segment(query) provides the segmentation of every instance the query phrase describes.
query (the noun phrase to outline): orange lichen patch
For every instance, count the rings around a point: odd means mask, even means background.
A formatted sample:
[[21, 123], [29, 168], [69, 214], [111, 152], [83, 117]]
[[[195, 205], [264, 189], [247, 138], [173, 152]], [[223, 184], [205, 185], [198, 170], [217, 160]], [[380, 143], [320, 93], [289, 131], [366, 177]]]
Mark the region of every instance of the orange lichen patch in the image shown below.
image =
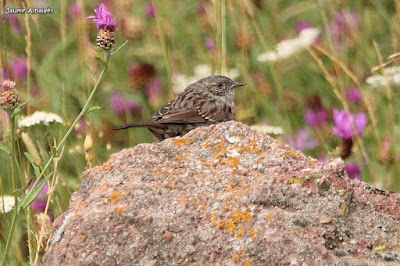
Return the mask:
[[183, 160], [183, 158], [182, 153], [180, 153], [177, 158], [178, 163], [179, 162], [182, 162]]
[[95, 191], [101, 192], [105, 192], [108, 188], [109, 182], [105, 182], [103, 183], [102, 183], [98, 186], [93, 189]]
[[126, 197], [126, 193], [121, 193], [117, 191], [113, 191], [112, 194], [112, 195], [109, 199], [112, 204], [116, 204], [117, 202], [117, 201], [121, 200], [125, 195]]
[[287, 156], [293, 157], [298, 159], [303, 157], [303, 156], [295, 151], [285, 151], [283, 154], [284, 157]]
[[184, 198], [179, 200], [177, 201], [181, 203], [186, 203], [188, 200], [188, 198]]
[[270, 215], [266, 217], [267, 222], [268, 221], [272, 221], [273, 217], [273, 216]]
[[212, 218], [212, 226], [215, 226], [217, 221], [216, 215], [213, 213], [211, 214]]
[[[231, 260], [232, 263], [235, 263], [243, 261], [242, 259], [246, 257], [247, 257], [248, 254], [242, 249], [238, 250], [240, 251], [235, 251], [235, 252], [232, 259]], [[249, 261], [248, 259], [247, 261]]]
[[234, 158], [230, 157], [232, 158], [227, 158], [227, 159], [222, 161], [221, 164], [225, 164], [232, 167], [233, 168], [237, 168], [239, 164], [240, 163], [238, 159]]
[[228, 225], [225, 230], [225, 231], [230, 232], [232, 232], [236, 227], [235, 223], [232, 221], [230, 221]]
[[180, 139], [178, 139], [174, 140], [175, 145], [179, 146], [180, 147], [184, 146], [182, 145], [187, 145], [193, 143], [194, 141], [190, 139], [182, 138]]
[[124, 209], [126, 208], [120, 207], [116, 207], [114, 211], [115, 213], [120, 214], [124, 214], [128, 212]]
[[251, 266], [252, 265], [252, 261], [250, 260], [248, 260], [244, 262], [244, 266]]
[[257, 236], [258, 232], [254, 230], [251, 229], [250, 231], [250, 235], [251, 235], [253, 241], [254, 241], [256, 236]]
[[85, 235], [80, 235], [79, 238], [82, 242], [86, 240], [87, 236]]
[[175, 263], [180, 263], [181, 260], [179, 258], [175, 257], [174, 259]]
[[237, 208], [232, 216], [232, 220], [236, 223], [241, 223], [239, 222], [245, 223], [249, 221], [253, 216], [251, 214], [248, 210], [246, 210], [242, 212], [238, 211], [240, 210], [238, 209]]
[[238, 230], [236, 233], [236, 237], [240, 239], [243, 238], [244, 234], [244, 231], [242, 230]]
[[238, 152], [243, 153], [255, 153], [260, 155], [264, 152], [263, 148], [260, 144], [259, 142], [253, 141], [247, 145], [241, 147], [240, 151]]
[[198, 209], [203, 211], [206, 210], [207, 206], [208, 205], [199, 205]]
[[57, 243], [54, 248], [56, 252], [57, 251], [59, 250], [59, 244]]
[[222, 220], [223, 221], [218, 222], [217, 227], [220, 229], [224, 227], [225, 227], [226, 223], [226, 222]]

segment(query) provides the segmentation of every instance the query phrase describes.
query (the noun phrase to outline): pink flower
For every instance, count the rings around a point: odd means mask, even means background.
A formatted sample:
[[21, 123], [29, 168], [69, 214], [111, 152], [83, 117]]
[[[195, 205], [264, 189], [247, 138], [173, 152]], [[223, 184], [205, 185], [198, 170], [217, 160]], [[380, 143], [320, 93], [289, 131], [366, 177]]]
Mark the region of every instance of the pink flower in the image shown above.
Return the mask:
[[146, 5], [145, 10], [145, 14], [147, 18], [153, 18], [155, 17], [157, 13], [155, 8], [152, 2], [150, 2]]
[[216, 48], [216, 45], [213, 39], [213, 38], [208, 37], [205, 39], [205, 43], [207, 48], [210, 53], [214, 53]]
[[[35, 200], [32, 202], [31, 206], [34, 211], [40, 212], [44, 212], [47, 204], [47, 203], [48, 183], [46, 183], [43, 188], [39, 193]], [[43, 180], [40, 180], [37, 185], [38, 186], [42, 181]]]
[[140, 107], [136, 102], [128, 100], [123, 97], [121, 93], [117, 92], [114, 92], [111, 97], [111, 103], [110, 101], [111, 108], [116, 115], [121, 116], [125, 116], [126, 112], [130, 112], [132, 113], [136, 112], [140, 110]]
[[149, 83], [146, 88], [146, 92], [147, 98], [149, 101], [152, 104], [159, 101], [162, 95], [162, 88], [160, 79], [158, 77], [154, 77]]
[[308, 150], [313, 149], [318, 146], [318, 141], [314, 139], [312, 139], [308, 130], [306, 129], [300, 129], [294, 138], [290, 136], [288, 138], [288, 142], [291, 147], [295, 149], [302, 150]]
[[75, 2], [70, 5], [69, 11], [71, 15], [71, 16], [76, 18], [81, 16], [82, 12], [81, 8], [78, 2]]
[[328, 121], [328, 115], [326, 110], [325, 109], [315, 110], [309, 109], [304, 116], [306, 121], [310, 126], [314, 128], [318, 128], [327, 123]]
[[94, 10], [96, 14], [96, 16], [90, 16], [85, 18], [88, 19], [93, 19], [93, 20], [96, 24], [97, 28], [100, 30], [108, 30], [112, 32], [116, 31], [116, 22], [113, 18], [112, 15], [107, 9], [103, 3], [100, 3], [99, 8]]
[[361, 91], [357, 88], [347, 88], [345, 92], [346, 99], [356, 104], [357, 104], [361, 101], [362, 97]]
[[[340, 111], [336, 109], [334, 109], [333, 117], [335, 122], [335, 127], [332, 128], [333, 133], [338, 136], [345, 140], [353, 140], [356, 134], [361, 136], [367, 124], [367, 117], [365, 113], [359, 113], [355, 115], [348, 113], [344, 110]], [[355, 128], [358, 132], [354, 132], [353, 127], [353, 123]]]
[[5, 16], [5, 20], [9, 23], [12, 30], [14, 34], [21, 34], [22, 32], [22, 30], [20, 22], [17, 15], [13, 14], [8, 14]]
[[354, 11], [348, 10], [343, 10], [343, 11], [339, 13], [335, 13], [333, 17], [333, 21], [329, 24], [328, 28], [334, 42], [335, 42], [339, 45], [340, 45], [339, 41], [347, 34], [352, 34], [356, 31], [361, 27], [361, 23], [358, 16]]
[[26, 59], [24, 58], [15, 58], [17, 59], [13, 59], [10, 63], [10, 67], [11, 75], [13, 79], [19, 81], [24, 80], [27, 76], [27, 70]]
[[356, 179], [362, 181], [361, 175], [361, 171], [360, 166], [356, 165], [346, 165], [345, 168], [345, 170], [348, 174], [351, 179]]

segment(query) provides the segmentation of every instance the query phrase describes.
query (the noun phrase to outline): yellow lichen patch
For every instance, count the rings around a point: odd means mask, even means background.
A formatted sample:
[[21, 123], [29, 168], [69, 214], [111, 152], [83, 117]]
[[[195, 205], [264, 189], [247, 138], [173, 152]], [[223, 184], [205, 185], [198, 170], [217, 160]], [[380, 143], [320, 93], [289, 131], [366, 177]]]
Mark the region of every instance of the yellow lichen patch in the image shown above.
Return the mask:
[[180, 138], [182, 139], [178, 139], [174, 140], [175, 145], [179, 146], [180, 147], [184, 146], [182, 145], [187, 145], [193, 143], [193, 140], [184, 138]]
[[113, 190], [112, 195], [109, 199], [112, 204], [116, 204], [117, 202], [118, 201], [122, 199], [126, 194], [127, 193], [119, 193], [118, 191], [114, 191]]
[[380, 245], [382, 246], [377, 246], [373, 248], [373, 251], [378, 253], [381, 252], [385, 251], [386, 247], [385, 245]]
[[80, 235], [79, 238], [82, 242], [86, 240], [85, 239], [88, 237], [85, 235]]
[[306, 182], [306, 180], [301, 178], [293, 177], [291, 178], [287, 181], [291, 184], [299, 184], [304, 185]]
[[128, 212], [124, 209], [126, 208], [120, 207], [116, 207], [114, 211], [115, 213], [120, 214], [124, 214]]

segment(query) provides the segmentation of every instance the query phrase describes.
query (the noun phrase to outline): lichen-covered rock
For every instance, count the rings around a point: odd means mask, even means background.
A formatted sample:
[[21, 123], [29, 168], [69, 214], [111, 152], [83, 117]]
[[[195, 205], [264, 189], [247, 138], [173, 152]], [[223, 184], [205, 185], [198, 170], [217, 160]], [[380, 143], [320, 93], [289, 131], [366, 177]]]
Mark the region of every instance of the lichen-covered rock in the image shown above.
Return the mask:
[[233, 121], [193, 130], [183, 137], [170, 139], [154, 144], [142, 144], [115, 154], [103, 165], [87, 170], [83, 176], [81, 190], [73, 195], [70, 208], [57, 222], [58, 227], [44, 261], [44, 265], [179, 265], [322, 265], [336, 264], [341, 265], [398, 265], [400, 258], [400, 194], [373, 189], [361, 182], [350, 180], [344, 172], [344, 165], [339, 159], [329, 164], [320, 163], [287, 146], [263, 133], [258, 132], [243, 124]]

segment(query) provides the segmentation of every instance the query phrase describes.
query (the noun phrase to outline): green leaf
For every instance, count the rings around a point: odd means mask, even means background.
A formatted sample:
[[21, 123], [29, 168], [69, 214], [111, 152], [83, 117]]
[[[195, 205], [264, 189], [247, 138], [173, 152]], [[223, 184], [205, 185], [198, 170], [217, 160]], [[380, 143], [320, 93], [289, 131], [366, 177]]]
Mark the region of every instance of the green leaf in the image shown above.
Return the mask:
[[101, 106], [91, 106], [93, 107], [89, 107], [85, 113], [86, 114], [96, 110], [98, 110], [102, 108]]
[[103, 68], [107, 68], [108, 66], [107, 62], [104, 60], [98, 57], [95, 57], [100, 63], [101, 64]]
[[10, 154], [10, 150], [7, 146], [2, 143], [0, 143], [0, 150], [2, 150], [8, 154], [9, 156]]
[[14, 196], [17, 197], [21, 196], [29, 187], [32, 183], [33, 179], [32, 177], [27, 184], [23, 187], [15, 190], [13, 193]]
[[29, 100], [28, 100], [23, 103], [21, 103], [17, 106], [20, 108], [24, 107], [26, 105], [31, 101]]
[[39, 176], [40, 175], [40, 171], [39, 167], [35, 164], [35, 160], [33, 156], [27, 152], [24, 153], [24, 154], [28, 159], [32, 166], [34, 170], [35, 176]]
[[116, 53], [128, 43], [128, 40], [126, 40], [123, 44], [116, 48], [111, 52], [112, 55]]
[[21, 209], [25, 209], [35, 200], [37, 196], [43, 188], [47, 182], [50, 178], [52, 174], [52, 172], [51, 172], [43, 178], [42, 182], [34, 188], [28, 192], [28, 194], [22, 199], [18, 209], [20, 211]]

